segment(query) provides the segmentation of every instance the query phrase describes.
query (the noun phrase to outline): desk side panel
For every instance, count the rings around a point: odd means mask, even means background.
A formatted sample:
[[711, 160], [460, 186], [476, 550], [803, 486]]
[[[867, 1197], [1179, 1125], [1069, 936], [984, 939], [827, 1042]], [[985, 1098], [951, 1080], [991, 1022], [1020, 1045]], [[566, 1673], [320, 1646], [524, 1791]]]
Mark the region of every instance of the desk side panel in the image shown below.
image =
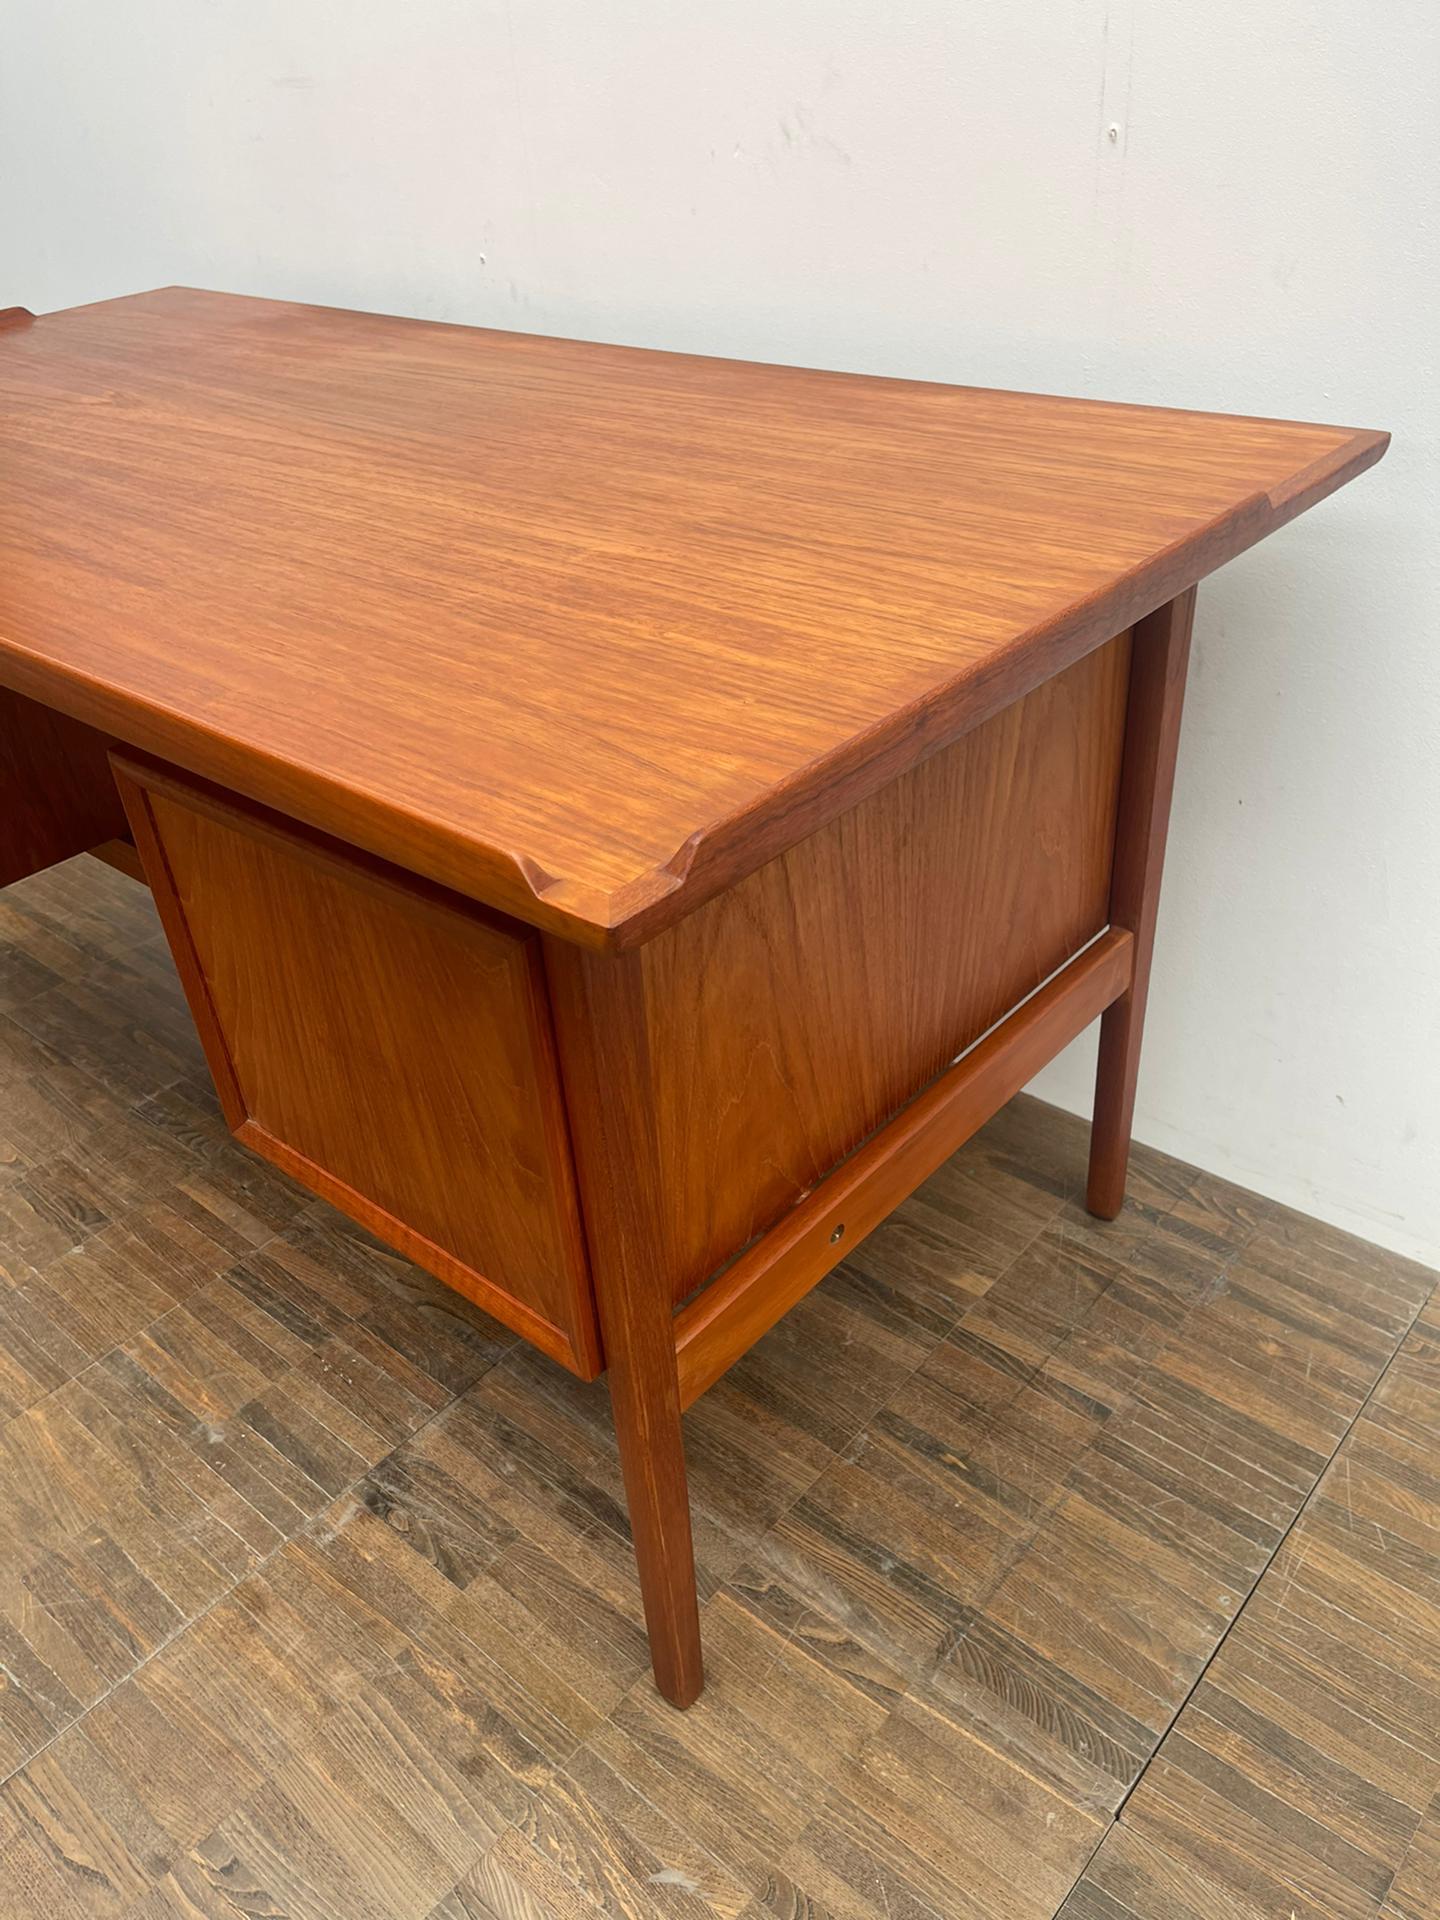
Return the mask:
[[230, 1123], [241, 1139], [582, 1375], [598, 1372], [598, 1348], [537, 935], [166, 772], [120, 761], [121, 782], [139, 846]]
[[700, 909], [642, 949], [651, 1089], [667, 1186], [667, 1264], [677, 1302], [786, 1212], [845, 1156], [1107, 924], [1131, 637], [1127, 631]]

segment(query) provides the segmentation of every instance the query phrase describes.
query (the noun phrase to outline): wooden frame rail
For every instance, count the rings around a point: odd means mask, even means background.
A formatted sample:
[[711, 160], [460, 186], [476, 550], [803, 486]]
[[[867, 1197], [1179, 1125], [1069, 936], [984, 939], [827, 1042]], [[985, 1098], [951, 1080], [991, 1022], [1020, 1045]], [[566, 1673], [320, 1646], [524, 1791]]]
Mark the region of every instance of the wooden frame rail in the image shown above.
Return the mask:
[[1112, 927], [1081, 952], [866, 1142], [674, 1317], [681, 1406], [687, 1408], [773, 1326], [909, 1194], [1023, 1087], [1056, 1053], [1130, 989], [1135, 964], [1132, 933]]

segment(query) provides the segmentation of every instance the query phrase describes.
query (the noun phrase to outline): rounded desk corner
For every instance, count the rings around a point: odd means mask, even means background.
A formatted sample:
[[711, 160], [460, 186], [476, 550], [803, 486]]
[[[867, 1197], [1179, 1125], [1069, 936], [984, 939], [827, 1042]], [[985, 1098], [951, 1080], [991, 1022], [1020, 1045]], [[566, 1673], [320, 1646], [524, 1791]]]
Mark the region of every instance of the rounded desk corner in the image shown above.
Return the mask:
[[1375, 465], [1383, 458], [1390, 445], [1392, 436], [1388, 430], [1371, 429], [1339, 430], [1347, 436], [1334, 448], [1292, 475], [1267, 495], [1276, 528], [1296, 517]]

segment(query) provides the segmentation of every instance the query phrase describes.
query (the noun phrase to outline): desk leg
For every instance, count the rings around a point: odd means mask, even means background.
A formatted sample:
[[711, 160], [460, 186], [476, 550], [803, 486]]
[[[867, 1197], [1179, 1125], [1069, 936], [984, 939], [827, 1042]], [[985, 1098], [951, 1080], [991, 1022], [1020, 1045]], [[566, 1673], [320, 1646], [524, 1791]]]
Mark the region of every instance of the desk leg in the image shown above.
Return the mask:
[[1130, 930], [1134, 939], [1134, 972], [1130, 989], [1102, 1016], [1087, 1195], [1089, 1212], [1113, 1220], [1123, 1205], [1139, 1062], [1195, 601], [1193, 588], [1138, 623], [1133, 634], [1127, 720], [1110, 899], [1110, 924]]
[[667, 1311], [658, 1341], [649, 1314], [634, 1315], [631, 1301], [613, 1300], [601, 1315], [611, 1397], [656, 1685], [665, 1698], [681, 1709], [693, 1703], [703, 1685], [698, 1606], [672, 1319]]
[[694, 1702], [704, 1683], [670, 1279], [665, 1260], [665, 1185], [649, 1088], [647, 1023], [637, 955], [596, 955], [547, 942], [547, 959], [599, 1319], [656, 1685], [665, 1698], [682, 1709]]

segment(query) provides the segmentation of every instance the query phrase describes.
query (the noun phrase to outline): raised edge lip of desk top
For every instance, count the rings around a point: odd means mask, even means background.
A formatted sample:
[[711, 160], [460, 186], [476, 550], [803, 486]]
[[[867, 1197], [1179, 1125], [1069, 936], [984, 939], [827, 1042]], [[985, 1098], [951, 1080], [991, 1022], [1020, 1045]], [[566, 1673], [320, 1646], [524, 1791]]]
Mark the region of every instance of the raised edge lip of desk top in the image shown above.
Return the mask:
[[708, 359], [169, 288], [34, 319], [21, 308], [0, 313], [0, 682], [469, 896], [586, 945], [620, 947], [643, 941], [1378, 461], [1388, 434]]

